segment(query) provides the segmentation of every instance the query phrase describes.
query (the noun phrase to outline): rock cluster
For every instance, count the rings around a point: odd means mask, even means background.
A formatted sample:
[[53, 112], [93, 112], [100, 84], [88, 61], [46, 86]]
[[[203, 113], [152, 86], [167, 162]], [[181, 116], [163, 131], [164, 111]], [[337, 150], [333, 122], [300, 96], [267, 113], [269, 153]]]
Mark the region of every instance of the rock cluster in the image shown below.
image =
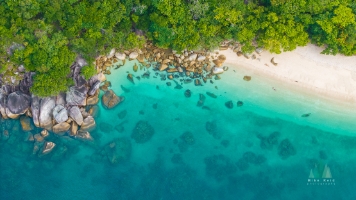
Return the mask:
[[[1, 85], [0, 94], [0, 118], [7, 119], [9, 118], [14, 119], [20, 118], [20, 122], [21, 128], [29, 134], [26, 140], [34, 141], [34, 146], [33, 153], [42, 156], [51, 152], [56, 147], [56, 143], [46, 140], [51, 133], [59, 136], [66, 135], [85, 140], [92, 140], [89, 132], [95, 125], [92, 108], [99, 100], [99, 87], [101, 82], [106, 79], [102, 72], [94, 76], [87, 81], [80, 74], [81, 68], [87, 64], [85, 60], [81, 58], [77, 58], [76, 62], [71, 67], [71, 72], [69, 76], [73, 78], [74, 85], [70, 87], [66, 93], [62, 93], [57, 96], [41, 98], [30, 94], [30, 88], [32, 84], [33, 73], [25, 72], [22, 79], [16, 86], [12, 85]], [[43, 128], [40, 133], [33, 134], [31, 133], [39, 129], [34, 127]], [[109, 107], [115, 104], [115, 100], [111, 99]], [[116, 96], [114, 93], [112, 96]]]

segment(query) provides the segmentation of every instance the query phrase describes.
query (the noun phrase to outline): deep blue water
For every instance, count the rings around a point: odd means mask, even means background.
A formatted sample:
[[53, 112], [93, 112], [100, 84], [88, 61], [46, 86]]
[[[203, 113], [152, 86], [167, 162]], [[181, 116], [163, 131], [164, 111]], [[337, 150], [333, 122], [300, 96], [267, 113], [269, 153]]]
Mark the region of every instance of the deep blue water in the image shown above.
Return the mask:
[[[132, 72], [132, 61], [106, 77], [112, 84], [111, 88], [119, 95], [125, 96], [125, 101], [111, 110], [105, 110], [99, 102], [99, 113], [95, 116], [97, 127], [91, 133], [95, 142], [82, 142], [69, 137], [58, 137], [52, 134], [45, 140], [56, 142], [56, 147], [51, 154], [41, 157], [32, 154], [33, 142], [24, 141], [26, 136], [17, 120], [1, 121], [1, 131], [8, 130], [10, 134], [9, 140], [1, 139], [0, 146], [0, 199], [192, 199], [356, 199], [356, 174], [355, 170], [356, 164], [356, 125], [355, 104], [333, 103], [322, 97], [299, 93], [280, 83], [271, 81], [251, 72], [238, 68], [224, 73], [221, 80], [213, 80], [213, 84], [208, 82], [202, 86], [196, 86], [192, 83], [184, 84], [182, 89], [174, 89], [175, 83], [171, 81], [172, 86], [165, 85], [168, 80], [162, 81], [150, 67], [151, 75], [149, 79], [135, 79], [135, 85], [126, 79], [127, 71]], [[153, 137], [141, 137], [139, 143], [132, 137], [135, 127], [140, 120], [153, 129]], [[308, 179], [312, 168], [315, 176], [323, 173], [326, 164], [329, 168], [333, 178], [322, 178]], [[200, 94], [205, 94], [204, 109], [197, 106]], [[113, 157], [110, 145], [114, 143], [119, 149]], [[224, 105], [229, 100], [233, 101], [234, 107], [230, 110]], [[242, 80], [243, 75], [252, 75], [252, 80], [248, 82]], [[190, 98], [184, 96], [185, 89], [190, 89], [192, 94]], [[217, 94], [217, 99], [207, 95], [207, 91]], [[243, 106], [237, 107], [236, 101], [243, 101]], [[131, 91], [127, 92], [122, 91], [121, 85]], [[113, 164], [108, 161], [116, 158], [117, 163]], [[310, 117], [300, 117], [307, 113], [311, 113]], [[35, 129], [32, 133], [38, 133], [42, 129]], [[138, 71], [135, 76], [141, 75], [144, 71]], [[125, 117], [118, 115], [126, 111]], [[271, 90], [274, 86], [278, 91]]]

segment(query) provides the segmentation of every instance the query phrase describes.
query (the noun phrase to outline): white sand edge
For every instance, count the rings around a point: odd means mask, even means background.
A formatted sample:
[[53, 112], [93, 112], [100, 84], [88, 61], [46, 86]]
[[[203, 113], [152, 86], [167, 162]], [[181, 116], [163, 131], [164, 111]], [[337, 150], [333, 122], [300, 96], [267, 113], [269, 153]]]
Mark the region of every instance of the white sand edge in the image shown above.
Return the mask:
[[[255, 72], [264, 74], [268, 76], [294, 85], [298, 87], [302, 88], [340, 100], [346, 100], [355, 103], [356, 101], [356, 56], [330, 55], [326, 55], [320, 54], [322, 48], [316, 46], [309, 43], [306, 47], [299, 47], [295, 50], [291, 52], [284, 52], [281, 54], [273, 54], [267, 51], [262, 52], [260, 55], [256, 53], [257, 59], [247, 59], [243, 56], [238, 57], [237, 54], [230, 49], [219, 52], [227, 57], [225, 64], [231, 64], [237, 67], [244, 67]], [[275, 67], [270, 61], [274, 56], [274, 61], [279, 64]]]

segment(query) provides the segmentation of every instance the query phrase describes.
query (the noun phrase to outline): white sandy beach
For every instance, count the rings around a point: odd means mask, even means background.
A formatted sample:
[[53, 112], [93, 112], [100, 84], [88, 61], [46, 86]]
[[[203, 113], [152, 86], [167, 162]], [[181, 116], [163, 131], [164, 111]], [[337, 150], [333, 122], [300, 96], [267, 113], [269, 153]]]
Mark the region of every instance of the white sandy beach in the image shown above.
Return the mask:
[[[300, 88], [306, 88], [310, 91], [319, 93], [329, 97], [356, 102], [356, 56], [330, 55], [319, 54], [323, 49], [309, 43], [306, 47], [299, 47], [295, 50], [291, 52], [284, 52], [281, 54], [273, 54], [267, 51], [262, 52], [259, 56], [256, 52], [257, 59], [247, 59], [243, 56], [239, 57], [230, 49], [219, 52], [227, 57], [225, 63], [250, 69], [256, 73], [261, 73], [281, 80], [284, 82], [288, 82]], [[274, 61], [279, 64], [275, 67], [270, 61], [274, 56]]]

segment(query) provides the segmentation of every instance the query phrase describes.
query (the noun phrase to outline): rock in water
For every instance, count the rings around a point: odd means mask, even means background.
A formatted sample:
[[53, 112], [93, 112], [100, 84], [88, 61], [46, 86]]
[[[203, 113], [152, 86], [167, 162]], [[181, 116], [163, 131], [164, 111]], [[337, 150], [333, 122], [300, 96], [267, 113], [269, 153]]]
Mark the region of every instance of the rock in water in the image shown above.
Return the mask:
[[167, 87], [168, 86], [171, 86], [171, 82], [166, 82]]
[[42, 151], [42, 155], [45, 155], [50, 153], [54, 148], [56, 146], [55, 143], [51, 142], [45, 142], [45, 146], [44, 144]]
[[187, 98], [191, 97], [191, 92], [188, 88], [188, 90], [186, 90], [184, 94], [186, 98], [187, 96]]
[[80, 107], [74, 106], [69, 110], [69, 115], [78, 125], [82, 125], [83, 121], [83, 117], [79, 108]]
[[108, 159], [110, 163], [115, 164], [120, 163], [129, 159], [131, 152], [132, 149], [130, 140], [126, 138], [119, 138], [111, 142], [105, 146], [105, 152]]
[[195, 79], [195, 86], [201, 86], [202, 85], [200, 80], [199, 79]]
[[31, 102], [31, 97], [19, 91], [17, 91], [8, 95], [7, 102], [7, 107], [11, 113], [16, 114], [23, 114], [27, 111], [30, 106]]
[[123, 91], [128, 93], [129, 91], [130, 93], [130, 89], [125, 88], [123, 85], [120, 85], [120, 86]]
[[312, 114], [310, 113], [306, 113], [308, 114], [304, 114], [300, 117], [308, 117]]
[[52, 111], [55, 106], [55, 99], [51, 97], [48, 97], [43, 99], [42, 98], [40, 108], [39, 121], [40, 127], [47, 129], [51, 129], [52, 127]]
[[231, 101], [227, 101], [225, 104], [226, 107], [230, 109], [234, 108], [233, 107], [233, 102]]
[[251, 76], [245, 76], [244, 75], [243, 80], [247, 81], [250, 81], [251, 80]]
[[59, 133], [63, 133], [69, 130], [70, 126], [71, 125], [66, 122], [62, 122], [62, 123], [57, 124], [53, 126], [53, 132], [58, 134]]
[[283, 159], [287, 159], [287, 158], [296, 154], [296, 151], [294, 147], [288, 139], [283, 139], [285, 140], [282, 140], [278, 147], [278, 152], [279, 156]]
[[100, 123], [99, 128], [100, 126], [100, 130], [104, 132], [109, 133], [112, 131], [113, 131], [113, 126], [110, 124], [105, 122], [101, 122], [103, 123]]
[[85, 106], [86, 104], [87, 89], [85, 85], [84, 85], [80, 87], [74, 86], [70, 87], [69, 91], [66, 94], [66, 99], [67, 105], [76, 106]]
[[178, 89], [182, 89], [183, 88], [177, 81], [173, 80], [175, 82], [176, 86], [173, 88]]
[[25, 116], [21, 116], [20, 119], [20, 123], [23, 131], [29, 131], [33, 130], [33, 126], [31, 124], [31, 119], [29, 117]]
[[68, 121], [68, 113], [66, 109], [61, 105], [57, 105], [53, 110], [53, 116], [57, 123], [61, 123], [66, 121], [67, 119]]
[[146, 121], [142, 121], [142, 120], [137, 123], [132, 132], [131, 137], [138, 143], [144, 143], [148, 141], [153, 135], [154, 133], [154, 128]]
[[124, 101], [124, 97], [119, 97], [112, 91], [114, 90], [109, 90], [107, 91], [106, 91], [104, 95], [102, 97], [102, 102], [105, 108], [110, 109], [114, 107], [120, 103], [120, 102]]
[[118, 113], [119, 120], [120, 119], [126, 118], [125, 117], [127, 114], [127, 110], [124, 110]]
[[[82, 124], [81, 127], [80, 131], [90, 131], [90, 130], [95, 128], [96, 124], [94, 118], [91, 116], [89, 116], [84, 119]], [[79, 132], [78, 133], [79, 135]]]
[[137, 64], [135, 63], [133, 67], [133, 71], [136, 72], [137, 72], [138, 68]]
[[127, 78], [130, 82], [134, 83], [133, 76], [133, 75], [129, 73], [127, 76]]
[[195, 142], [195, 141], [194, 137], [192, 133], [188, 131], [184, 132], [180, 137], [181, 140], [183, 140], [183, 142], [189, 145], [193, 145]]
[[217, 95], [214, 94], [210, 92], [206, 92], [207, 95], [213, 98], [217, 98]]
[[243, 102], [242, 101], [238, 101], [237, 103], [237, 107], [239, 107], [243, 106]]
[[152, 105], [153, 109], [157, 109], [158, 104], [156, 103]]

